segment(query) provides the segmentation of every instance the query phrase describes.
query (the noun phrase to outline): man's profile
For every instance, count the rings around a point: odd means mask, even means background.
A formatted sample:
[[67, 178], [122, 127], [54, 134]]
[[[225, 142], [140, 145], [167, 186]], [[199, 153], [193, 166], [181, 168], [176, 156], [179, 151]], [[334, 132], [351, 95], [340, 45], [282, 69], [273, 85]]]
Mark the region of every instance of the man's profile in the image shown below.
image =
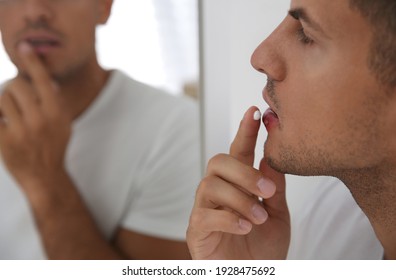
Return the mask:
[[[307, 176], [324, 175], [337, 177], [347, 185], [355, 200], [368, 218], [384, 250], [384, 258], [395, 259], [396, 211], [395, 203], [396, 193], [395, 179], [396, 175], [396, 137], [394, 128], [396, 124], [396, 89], [395, 62], [396, 24], [395, 20], [396, 6], [394, 1], [337, 0], [333, 1], [296, 0], [291, 2], [289, 14], [277, 28], [255, 51], [251, 60], [255, 69], [267, 75], [268, 81], [263, 93], [263, 98], [270, 107], [264, 114], [263, 122], [269, 132], [264, 147], [264, 157], [258, 170], [253, 168], [254, 152], [260, 122], [253, 117], [258, 109], [254, 106], [246, 112], [229, 154], [218, 155], [211, 160], [208, 166], [207, 177], [202, 180], [198, 190], [188, 232], [188, 244], [194, 259], [285, 259], [288, 253], [290, 238], [290, 218], [285, 197], [285, 173]], [[258, 197], [264, 198], [262, 204]]]

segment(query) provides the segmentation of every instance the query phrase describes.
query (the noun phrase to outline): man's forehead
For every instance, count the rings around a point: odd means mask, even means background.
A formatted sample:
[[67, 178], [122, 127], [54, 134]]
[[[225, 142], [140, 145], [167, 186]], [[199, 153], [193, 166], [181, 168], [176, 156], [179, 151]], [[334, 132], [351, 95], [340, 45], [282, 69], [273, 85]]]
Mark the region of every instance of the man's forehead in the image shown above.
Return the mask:
[[314, 7], [317, 9], [335, 9], [339, 8], [342, 9], [349, 6], [349, 0], [330, 0], [332, 1], [324, 0], [291, 0], [291, 8], [300, 7], [302, 7], [308, 9], [312, 7]]
[[309, 17], [313, 19], [317, 22], [324, 22], [330, 17], [338, 17], [342, 15], [342, 14], [348, 6], [347, 5], [348, 0], [330, 0], [332, 1], [324, 0], [291, 0], [290, 8], [291, 10], [300, 9], [304, 11]]

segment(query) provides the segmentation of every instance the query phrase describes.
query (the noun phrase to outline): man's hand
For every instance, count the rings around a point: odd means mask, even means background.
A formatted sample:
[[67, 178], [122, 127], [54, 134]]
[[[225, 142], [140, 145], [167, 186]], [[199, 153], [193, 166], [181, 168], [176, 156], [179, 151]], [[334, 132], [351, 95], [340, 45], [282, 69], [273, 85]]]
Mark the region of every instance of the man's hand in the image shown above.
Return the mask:
[[[246, 113], [231, 147], [229, 155], [218, 155], [210, 160], [207, 170], [207, 177], [202, 180], [197, 191], [195, 203], [191, 216], [187, 236], [188, 245], [193, 259], [286, 259], [290, 240], [290, 219], [285, 196], [285, 176], [271, 169], [262, 159], [259, 170], [253, 169], [254, 154], [260, 122], [253, 119], [253, 115], [258, 108], [252, 107]], [[258, 197], [264, 198], [263, 202], [259, 201]]]
[[25, 192], [30, 192], [29, 187], [33, 182], [37, 186], [45, 186], [40, 182], [51, 181], [54, 176], [64, 172], [64, 156], [71, 132], [71, 119], [62, 106], [62, 98], [55, 83], [51, 78], [39, 57], [33, 51], [28, 44], [22, 43], [19, 47], [21, 61], [29, 78], [19, 76], [8, 83], [0, 98], [0, 111], [2, 115], [0, 121], [0, 151], [5, 164], [10, 172], [18, 182]]
[[6, 85], [0, 99], [0, 150], [6, 166], [28, 198], [48, 259], [118, 259], [122, 257], [102, 235], [90, 214], [73, 182], [64, 167], [64, 158], [71, 132], [71, 118], [67, 113], [67, 109], [62, 106], [63, 100], [58, 88], [51, 78], [42, 62], [35, 52], [27, 45], [20, 45], [20, 57], [25, 71], [24, 76], [20, 75]]

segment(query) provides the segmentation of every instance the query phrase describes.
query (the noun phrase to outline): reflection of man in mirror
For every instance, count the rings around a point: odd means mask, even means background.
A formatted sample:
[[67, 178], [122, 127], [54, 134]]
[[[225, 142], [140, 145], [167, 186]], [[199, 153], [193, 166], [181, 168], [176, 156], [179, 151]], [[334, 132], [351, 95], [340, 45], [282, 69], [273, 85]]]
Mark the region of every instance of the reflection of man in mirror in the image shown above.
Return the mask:
[[1, 154], [0, 177], [0, 259], [117, 259], [121, 258], [144, 259], [181, 259], [190, 257], [184, 238], [195, 187], [199, 179], [199, 143], [196, 104], [186, 100], [175, 98], [133, 80], [117, 70], [106, 71], [99, 66], [95, 50], [95, 29], [98, 24], [105, 24], [110, 14], [113, 0], [56, 1], [38, 0], [0, 0], [0, 28], [5, 49], [18, 70], [18, 76], [2, 86], [0, 102], [0, 148]]
[[[285, 173], [307, 176], [314, 175], [324, 175], [336, 177], [345, 183], [355, 200], [369, 220], [381, 247], [380, 254], [370, 255], [370, 249], [355, 258], [383, 258], [396, 259], [396, 59], [396, 6], [394, 0], [292, 0], [289, 14], [274, 32], [257, 48], [252, 57], [252, 63], [255, 69], [267, 75], [268, 81], [262, 97], [271, 107], [265, 112], [262, 120], [268, 131], [268, 136], [264, 149], [264, 157], [258, 170], [252, 167], [258, 131], [260, 126], [260, 114], [255, 107], [250, 108], [245, 115], [230, 150], [230, 155], [218, 155], [209, 162], [207, 177], [200, 184], [188, 231], [188, 242], [193, 258], [204, 259], [284, 259], [288, 254], [290, 238], [290, 219], [285, 197]], [[321, 228], [309, 236], [316, 234], [324, 238], [305, 241], [316, 243], [316, 250], [325, 250], [326, 246], [343, 246], [345, 240], [339, 240], [330, 245], [327, 238], [336, 232], [352, 229], [339, 226], [341, 221], [349, 218], [354, 221], [348, 210], [338, 211], [338, 201], [333, 201], [333, 206], [320, 222]], [[352, 237], [359, 241], [360, 236], [358, 232]], [[368, 244], [362, 243], [356, 246], [367, 248]], [[340, 214], [336, 217], [332, 216], [334, 211]], [[312, 202], [320, 205], [322, 200]]]

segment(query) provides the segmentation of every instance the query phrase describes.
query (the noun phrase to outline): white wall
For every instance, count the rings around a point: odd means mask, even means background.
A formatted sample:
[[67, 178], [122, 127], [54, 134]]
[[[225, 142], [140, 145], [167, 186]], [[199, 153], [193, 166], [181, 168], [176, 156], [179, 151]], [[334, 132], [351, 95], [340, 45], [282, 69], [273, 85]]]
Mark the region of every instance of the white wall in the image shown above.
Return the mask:
[[[244, 113], [250, 106], [255, 105], [263, 111], [268, 107], [263, 100], [261, 92], [266, 82], [266, 77], [254, 70], [250, 64], [250, 57], [256, 46], [270, 34], [286, 15], [289, 7], [290, 0], [201, 0], [201, 8], [201, 73], [203, 98], [202, 102], [203, 134], [203, 149], [204, 165], [214, 155], [221, 152], [227, 152], [230, 144], [237, 130], [241, 119]], [[304, 198], [318, 183], [321, 178], [309, 178], [288, 176], [288, 200], [292, 214], [297, 213], [304, 205]], [[256, 152], [257, 156], [256, 166], [262, 155], [262, 146], [267, 135], [265, 128], [261, 128]]]
[[[0, 84], [16, 75], [16, 70], [14, 66], [8, 58], [8, 57], [4, 49], [3, 44], [0, 44]], [[0, 40], [1, 38], [1, 32], [0, 34]]]
[[[286, 14], [288, 9], [288, 0], [269, 1], [261, 0], [201, 0], [202, 17], [202, 27], [201, 42], [203, 51], [202, 58], [202, 73], [204, 98], [205, 142], [205, 158], [208, 159], [218, 152], [226, 152], [231, 141], [236, 132], [243, 113], [252, 105], [256, 105], [263, 111], [267, 107], [260, 95], [267, 78], [254, 70], [250, 64], [250, 56], [258, 44], [269, 35]], [[266, 134], [265, 129], [261, 131], [259, 141], [263, 144]]]

